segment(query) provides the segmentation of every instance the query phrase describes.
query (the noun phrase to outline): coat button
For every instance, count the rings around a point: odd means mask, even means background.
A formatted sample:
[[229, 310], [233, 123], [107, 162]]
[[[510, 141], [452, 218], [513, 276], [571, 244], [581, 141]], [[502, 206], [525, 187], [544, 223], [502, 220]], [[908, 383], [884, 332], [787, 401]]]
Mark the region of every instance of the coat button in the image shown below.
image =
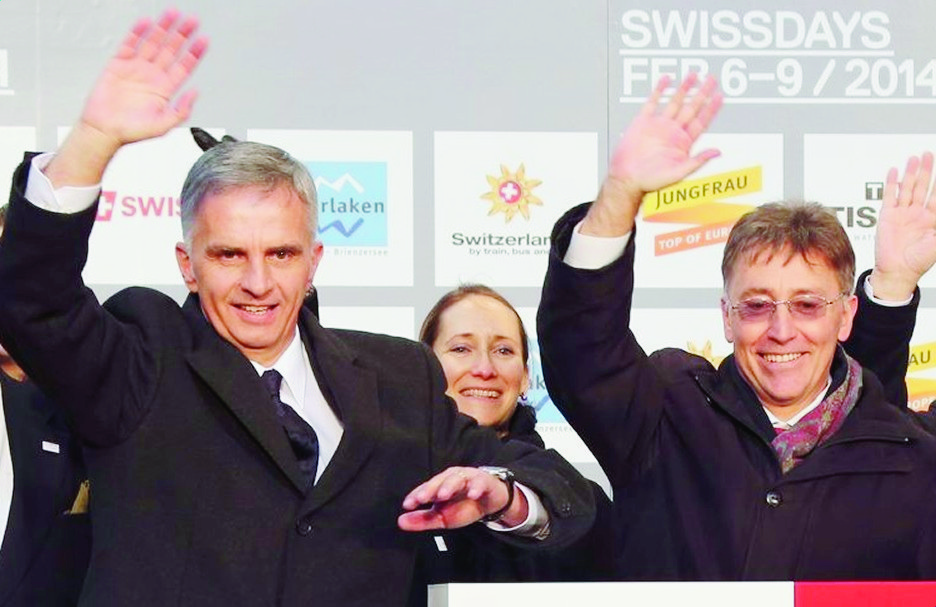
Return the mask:
[[771, 491], [766, 494], [765, 500], [768, 506], [774, 508], [779, 507], [782, 503], [782, 497], [780, 493], [775, 491]]
[[308, 536], [312, 531], [313, 527], [310, 521], [303, 519], [299, 519], [296, 523], [296, 527], [297, 533], [301, 536]]

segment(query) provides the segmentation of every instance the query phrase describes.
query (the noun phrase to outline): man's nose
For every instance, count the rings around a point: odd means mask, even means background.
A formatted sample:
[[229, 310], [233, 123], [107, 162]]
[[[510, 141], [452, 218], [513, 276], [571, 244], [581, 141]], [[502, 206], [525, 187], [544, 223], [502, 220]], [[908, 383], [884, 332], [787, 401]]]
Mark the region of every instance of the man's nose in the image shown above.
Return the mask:
[[271, 272], [264, 259], [255, 259], [249, 261], [246, 265], [241, 280], [241, 288], [245, 291], [256, 297], [261, 297], [267, 294], [271, 290], [273, 283]]
[[779, 342], [787, 342], [794, 338], [796, 334], [796, 326], [789, 307], [784, 303], [780, 303], [776, 307], [769, 320], [768, 336], [772, 339]]

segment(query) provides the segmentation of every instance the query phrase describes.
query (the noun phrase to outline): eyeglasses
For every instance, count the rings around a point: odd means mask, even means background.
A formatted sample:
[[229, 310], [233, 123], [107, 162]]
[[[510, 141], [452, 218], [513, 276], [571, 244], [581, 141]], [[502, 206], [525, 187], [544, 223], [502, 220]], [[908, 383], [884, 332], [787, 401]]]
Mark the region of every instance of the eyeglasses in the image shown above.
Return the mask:
[[760, 297], [748, 299], [730, 305], [730, 309], [737, 312], [741, 321], [756, 322], [766, 320], [772, 317], [779, 305], [785, 305], [793, 318], [799, 320], [811, 320], [823, 317], [827, 307], [840, 300], [848, 294], [842, 291], [836, 298], [830, 300], [817, 295], [804, 295], [781, 301], [776, 301]]

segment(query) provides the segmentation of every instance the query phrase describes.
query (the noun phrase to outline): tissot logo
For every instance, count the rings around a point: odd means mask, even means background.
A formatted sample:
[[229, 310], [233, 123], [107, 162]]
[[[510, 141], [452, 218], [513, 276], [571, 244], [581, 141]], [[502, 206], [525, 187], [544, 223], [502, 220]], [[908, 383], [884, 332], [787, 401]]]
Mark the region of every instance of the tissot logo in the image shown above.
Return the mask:
[[9, 56], [7, 49], [0, 49], [0, 95], [9, 96], [14, 95], [14, 90], [10, 86], [10, 79]]
[[319, 237], [324, 244], [334, 246], [354, 247], [387, 245], [387, 164], [383, 162], [308, 162], [307, 166], [315, 179], [318, 196], [318, 226]]
[[865, 182], [865, 199], [869, 201], [879, 201], [883, 200], [884, 182]]
[[181, 214], [180, 199], [168, 196], [120, 195], [115, 191], [102, 191], [96, 217], [96, 221], [106, 222], [111, 221], [116, 217], [139, 218], [178, 218]]

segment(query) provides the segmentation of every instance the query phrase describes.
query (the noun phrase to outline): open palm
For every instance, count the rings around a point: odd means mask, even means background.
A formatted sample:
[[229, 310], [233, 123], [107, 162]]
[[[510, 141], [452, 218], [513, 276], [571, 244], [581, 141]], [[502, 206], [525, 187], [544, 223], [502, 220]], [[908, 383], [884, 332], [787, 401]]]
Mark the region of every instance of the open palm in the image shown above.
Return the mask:
[[[898, 169], [891, 169], [887, 177], [882, 208], [879, 216], [875, 242], [875, 272], [903, 282], [911, 291], [918, 281], [936, 262], [936, 189], [932, 189], [930, 183], [933, 171], [934, 159], [932, 153], [925, 153], [921, 158], [914, 156], [908, 160], [902, 180], [898, 183]], [[875, 295], [879, 294], [876, 286]]]
[[647, 102], [622, 136], [612, 157], [609, 169], [609, 177], [625, 182], [644, 193], [654, 191], [682, 180], [718, 153], [714, 150], [706, 150], [695, 155], [691, 155], [691, 148], [706, 129], [721, 105], [721, 98], [715, 80], [709, 76], [691, 100], [686, 101], [686, 96], [697, 80], [696, 74], [690, 74], [682, 83], [667, 105], [661, 111], [658, 107], [661, 95], [668, 85], [668, 79], [662, 79]]
[[185, 120], [191, 112], [195, 99], [195, 91], [187, 92], [174, 101], [175, 96], [198, 64], [207, 47], [207, 41], [203, 38], [191, 40], [199, 23], [193, 18], [182, 19], [178, 11], [165, 11], [155, 24], [145, 19], [138, 22], [124, 40], [116, 54], [106, 67], [88, 98], [81, 120], [85, 124], [112, 139], [119, 145], [162, 135]]

